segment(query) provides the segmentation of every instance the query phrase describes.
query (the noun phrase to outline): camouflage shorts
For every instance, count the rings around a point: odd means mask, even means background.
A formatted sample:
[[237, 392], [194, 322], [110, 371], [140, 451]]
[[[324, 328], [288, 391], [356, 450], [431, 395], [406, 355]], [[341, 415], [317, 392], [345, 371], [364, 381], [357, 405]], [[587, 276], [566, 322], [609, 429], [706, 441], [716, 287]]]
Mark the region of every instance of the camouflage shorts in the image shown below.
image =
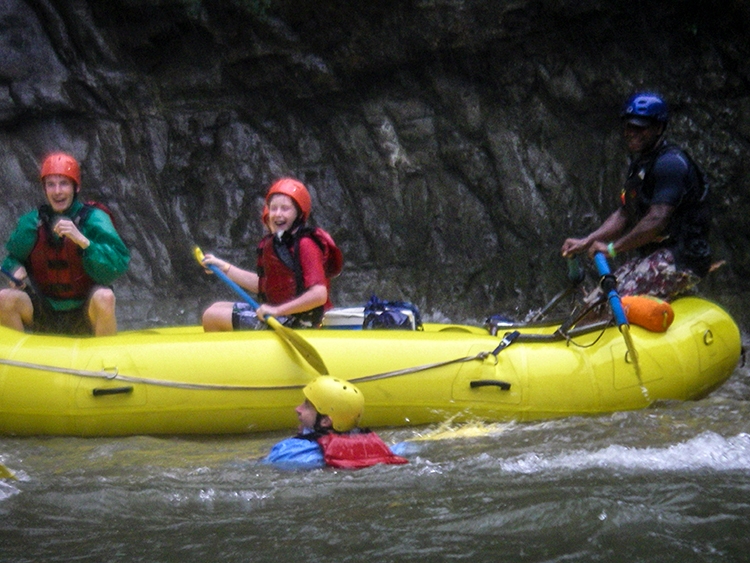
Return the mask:
[[[675, 264], [674, 256], [671, 250], [663, 248], [643, 258], [632, 259], [621, 266], [613, 273], [617, 281], [617, 289], [620, 296], [631, 295], [642, 295], [646, 294], [658, 297], [665, 300], [671, 300], [678, 296], [692, 293], [701, 278], [691, 271], [678, 269]], [[586, 301], [591, 303], [598, 299], [602, 291], [598, 289], [588, 296]]]

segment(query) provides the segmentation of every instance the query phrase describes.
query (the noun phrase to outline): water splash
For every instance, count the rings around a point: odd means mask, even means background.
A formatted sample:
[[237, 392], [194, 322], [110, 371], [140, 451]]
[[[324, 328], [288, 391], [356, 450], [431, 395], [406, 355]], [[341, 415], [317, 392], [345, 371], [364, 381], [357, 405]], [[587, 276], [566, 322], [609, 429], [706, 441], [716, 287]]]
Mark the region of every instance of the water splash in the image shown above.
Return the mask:
[[619, 445], [613, 445], [594, 451], [579, 450], [558, 454], [527, 453], [502, 462], [502, 469], [507, 472], [528, 474], [565, 469], [578, 471], [596, 468], [635, 471], [698, 471], [702, 470], [725, 471], [743, 471], [750, 470], [750, 434], [743, 433], [730, 437], [725, 437], [712, 432], [705, 432], [687, 441], [663, 447], [636, 448]]

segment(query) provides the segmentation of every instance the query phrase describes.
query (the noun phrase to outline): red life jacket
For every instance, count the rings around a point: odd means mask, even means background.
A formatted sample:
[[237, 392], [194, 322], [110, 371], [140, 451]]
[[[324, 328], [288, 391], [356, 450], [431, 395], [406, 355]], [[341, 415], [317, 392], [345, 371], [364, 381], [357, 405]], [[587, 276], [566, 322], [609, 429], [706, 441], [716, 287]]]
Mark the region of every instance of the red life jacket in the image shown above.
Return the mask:
[[[272, 236], [267, 234], [260, 242], [257, 249], [258, 256], [257, 271], [259, 278], [259, 292], [262, 300], [275, 304], [284, 303], [302, 294], [305, 290], [303, 273], [299, 258], [300, 252], [300, 242], [304, 237], [308, 237], [315, 242], [322, 251], [324, 272], [327, 280], [339, 275], [343, 266], [343, 256], [330, 234], [318, 227], [312, 228], [302, 226], [283, 244]], [[266, 271], [274, 271], [273, 277], [269, 278]], [[318, 316], [322, 317], [323, 308], [320, 308]], [[332, 305], [327, 304], [328, 309]]]
[[337, 468], [354, 469], [369, 467], [380, 463], [387, 464], [408, 464], [408, 459], [393, 454], [390, 449], [380, 438], [376, 433], [369, 431], [361, 431], [356, 433], [345, 434], [333, 433], [325, 434], [317, 440], [323, 451], [325, 464], [328, 466]]
[[[257, 273], [259, 277], [259, 299], [264, 302], [275, 304], [283, 303], [296, 297], [296, 284], [294, 271], [286, 266], [273, 250], [273, 241], [270, 235], [261, 240], [258, 247]], [[273, 272], [270, 279], [267, 272]]]
[[[44, 296], [55, 299], [86, 299], [96, 282], [86, 272], [83, 266], [82, 249], [67, 237], [60, 237], [52, 232], [52, 213], [48, 205], [39, 208], [39, 220], [37, 228], [37, 240], [27, 260], [28, 273]], [[82, 225], [94, 207], [102, 208], [87, 202], [78, 214], [72, 219], [77, 226]]]

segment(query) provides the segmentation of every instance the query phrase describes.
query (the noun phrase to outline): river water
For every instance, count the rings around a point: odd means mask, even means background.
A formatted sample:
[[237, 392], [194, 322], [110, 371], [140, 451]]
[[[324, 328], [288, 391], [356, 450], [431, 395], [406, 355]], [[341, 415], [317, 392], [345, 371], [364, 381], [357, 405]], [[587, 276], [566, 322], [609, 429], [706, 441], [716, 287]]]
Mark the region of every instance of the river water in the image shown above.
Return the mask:
[[577, 417], [544, 422], [389, 429], [378, 432], [411, 460], [406, 466], [380, 466], [359, 471], [318, 470], [292, 473], [264, 465], [258, 461], [284, 433], [212, 438], [142, 437], [95, 439], [61, 438], [0, 438], [0, 461], [18, 477], [0, 481], [0, 562], [76, 561], [81, 562], [137, 561], [152, 562], [399, 562], [403, 561], [540, 562], [721, 562], [750, 560], [750, 369], [739, 366], [729, 381], [711, 396], [698, 402], [656, 404], [645, 410], [594, 417]]

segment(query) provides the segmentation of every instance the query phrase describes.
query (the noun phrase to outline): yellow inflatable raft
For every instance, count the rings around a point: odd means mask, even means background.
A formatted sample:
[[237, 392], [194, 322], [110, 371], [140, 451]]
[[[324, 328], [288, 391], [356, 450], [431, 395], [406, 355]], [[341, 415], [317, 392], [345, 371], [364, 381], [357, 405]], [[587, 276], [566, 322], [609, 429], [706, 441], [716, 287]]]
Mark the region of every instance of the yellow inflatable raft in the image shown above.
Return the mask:
[[[569, 338], [555, 338], [555, 326], [502, 328], [495, 337], [482, 327], [428, 323], [422, 331], [384, 330], [306, 330], [299, 333], [325, 362], [331, 376], [350, 380], [360, 388], [366, 399], [363, 427], [415, 425], [446, 420], [467, 421], [529, 420], [644, 408], [654, 400], [698, 400], [722, 384], [734, 371], [742, 349], [737, 325], [719, 306], [691, 296], [673, 302], [674, 322], [665, 333], [653, 333], [633, 325], [629, 333], [638, 355], [636, 366], [617, 327], [569, 333]], [[141, 434], [224, 434], [296, 428], [294, 408], [303, 399], [301, 388], [316, 375], [293, 348], [272, 330], [205, 334], [199, 326], [123, 332], [114, 337], [84, 338], [33, 335], [0, 328], [0, 434], [11, 435], [111, 436]]]

